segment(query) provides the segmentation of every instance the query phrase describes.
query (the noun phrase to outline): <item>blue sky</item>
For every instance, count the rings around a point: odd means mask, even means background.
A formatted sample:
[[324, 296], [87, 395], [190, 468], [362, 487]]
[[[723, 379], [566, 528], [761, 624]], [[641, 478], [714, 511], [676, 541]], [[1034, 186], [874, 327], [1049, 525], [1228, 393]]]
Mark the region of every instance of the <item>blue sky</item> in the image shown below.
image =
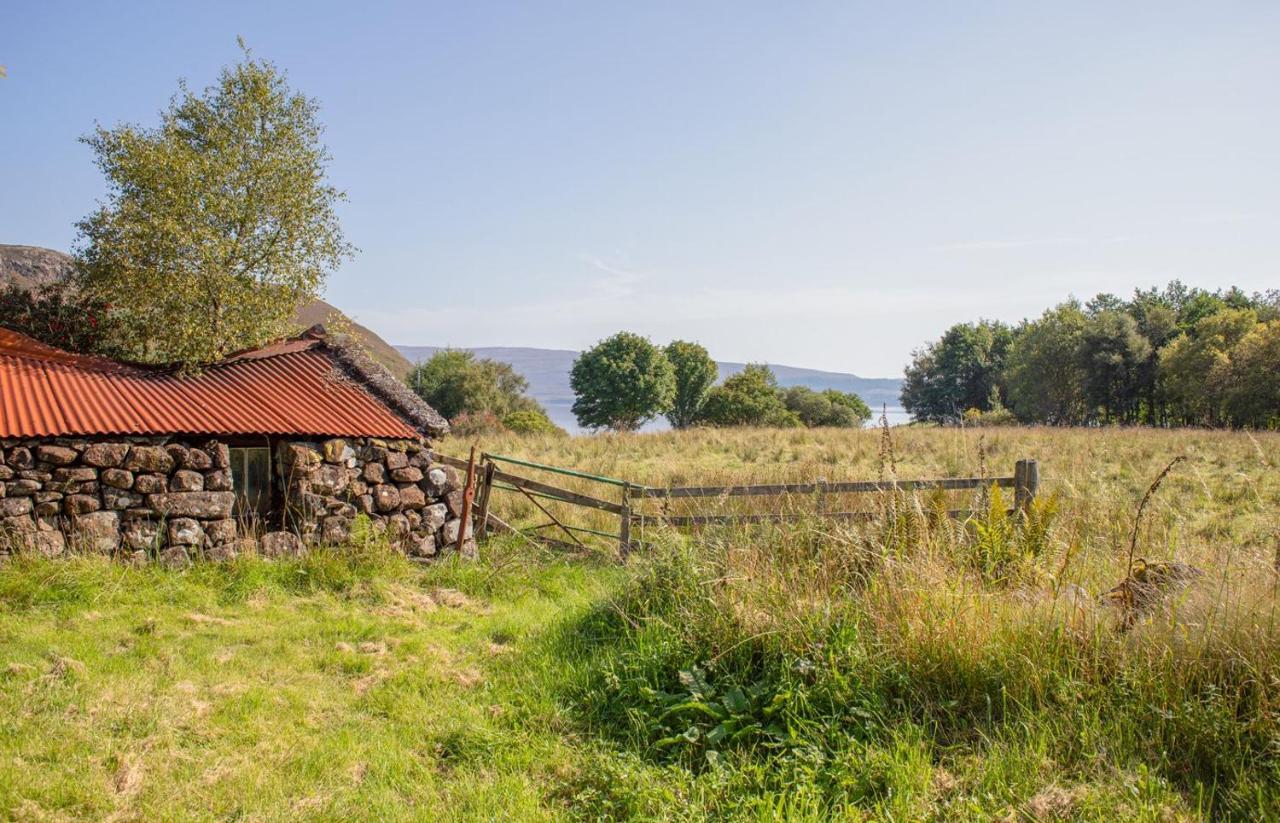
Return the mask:
[[1174, 277], [1202, 286], [1280, 287], [1280, 3], [1026, 3], [559, 3], [67, 3], [8, 0], [0, 13], [0, 204], [0, 242], [70, 248], [77, 221], [104, 191], [88, 150], [76, 140], [96, 123], [153, 123], [181, 77], [201, 88], [238, 55], [235, 36], [288, 71], [293, 86], [321, 101], [334, 182], [348, 192], [343, 226], [362, 253], [331, 277], [326, 297], [395, 343], [583, 347], [620, 328], [701, 341], [720, 359], [766, 361], [880, 376], [899, 373], [912, 348], [957, 321], [983, 316], [1015, 321], [1069, 295], [1129, 291]]

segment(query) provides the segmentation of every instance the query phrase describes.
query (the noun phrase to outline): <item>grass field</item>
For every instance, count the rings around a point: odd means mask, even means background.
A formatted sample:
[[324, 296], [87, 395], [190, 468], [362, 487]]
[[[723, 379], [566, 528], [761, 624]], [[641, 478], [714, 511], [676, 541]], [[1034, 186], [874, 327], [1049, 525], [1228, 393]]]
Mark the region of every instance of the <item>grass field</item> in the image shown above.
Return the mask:
[[[891, 460], [879, 432], [725, 431], [484, 443], [485, 449], [653, 485], [1009, 473], [1020, 456], [1041, 460], [1042, 497], [1025, 522], [1003, 516], [1005, 501], [962, 492], [950, 499], [878, 497], [862, 501], [882, 514], [858, 526], [810, 520], [786, 527], [716, 527], [689, 536], [654, 527], [644, 535], [656, 545], [620, 568], [606, 551], [556, 554], [511, 537], [488, 544], [481, 562], [415, 567], [372, 544], [275, 564], [253, 558], [181, 571], [127, 568], [94, 558], [55, 562], [19, 559], [0, 571], [0, 815], [20, 819], [899, 819], [1261, 819], [1280, 815], [1280, 647], [1277, 643], [1275, 557], [1280, 545], [1280, 436], [1203, 432], [900, 429], [893, 432]], [[1156, 475], [1177, 455], [1186, 455], [1154, 495], [1137, 538], [1137, 556], [1192, 564], [1204, 574], [1130, 623], [1094, 597], [1125, 578], [1134, 508]], [[967, 522], [929, 516], [934, 507], [972, 503], [979, 509]], [[528, 519], [532, 508], [505, 497], [494, 504], [510, 520]]]

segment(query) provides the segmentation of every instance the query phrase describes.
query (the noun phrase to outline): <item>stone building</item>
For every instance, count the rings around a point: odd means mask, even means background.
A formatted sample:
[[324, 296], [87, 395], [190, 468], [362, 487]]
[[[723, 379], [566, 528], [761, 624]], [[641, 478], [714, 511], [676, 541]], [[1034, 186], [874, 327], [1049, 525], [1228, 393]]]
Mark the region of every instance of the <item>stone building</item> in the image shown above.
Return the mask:
[[[267, 556], [297, 553], [314, 544], [344, 544], [363, 514], [371, 532], [382, 532], [408, 555], [427, 557], [455, 548], [461, 528], [462, 483], [457, 470], [432, 461], [429, 441], [448, 432], [448, 422], [360, 349], [316, 327], [296, 338], [232, 356], [194, 375], [64, 352], [0, 327], [0, 553], [24, 546], [48, 555], [84, 550], [180, 564], [197, 557], [226, 558], [252, 546]], [[464, 551], [473, 550], [468, 527]]]

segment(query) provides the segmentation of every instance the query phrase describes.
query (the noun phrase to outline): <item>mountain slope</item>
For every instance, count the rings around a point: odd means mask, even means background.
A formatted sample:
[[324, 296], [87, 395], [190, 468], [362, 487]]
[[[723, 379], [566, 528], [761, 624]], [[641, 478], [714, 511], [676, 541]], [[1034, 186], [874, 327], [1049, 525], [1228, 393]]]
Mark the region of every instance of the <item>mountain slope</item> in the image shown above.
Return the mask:
[[[0, 244], [0, 289], [11, 284], [27, 289], [38, 287], [68, 277], [74, 263], [69, 255], [52, 249], [29, 246]], [[358, 336], [374, 358], [398, 376], [405, 377], [412, 366], [396, 349], [369, 329], [353, 322], [340, 311], [323, 300], [315, 299], [299, 307], [296, 316], [298, 325], [303, 328], [326, 322], [335, 314]]]
[[[579, 351], [514, 347], [481, 347], [472, 349], [478, 356], [509, 363], [528, 380], [530, 395], [544, 406], [555, 423], [571, 431], [579, 430], [570, 408], [575, 398], [568, 379], [571, 367]], [[875, 411], [888, 406], [890, 422], [905, 422], [906, 418], [899, 407], [900, 380], [892, 378], [863, 378], [852, 374], [831, 372], [781, 365], [770, 365], [782, 386], [802, 385], [818, 390], [830, 388], [857, 394]], [[442, 347], [420, 346], [398, 346], [400, 353], [416, 364], [426, 359]], [[746, 364], [730, 362], [719, 362], [720, 380], [739, 371]]]

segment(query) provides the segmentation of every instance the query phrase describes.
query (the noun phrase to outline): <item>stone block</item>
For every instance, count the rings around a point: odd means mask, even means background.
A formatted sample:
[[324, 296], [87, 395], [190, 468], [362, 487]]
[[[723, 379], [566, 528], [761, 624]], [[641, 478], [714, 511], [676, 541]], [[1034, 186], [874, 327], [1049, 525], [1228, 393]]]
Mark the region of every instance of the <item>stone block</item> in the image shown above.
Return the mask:
[[448, 493], [443, 499], [446, 506], [452, 516], [457, 517], [461, 516], [464, 503], [464, 493], [460, 490], [456, 490]]
[[186, 451], [180, 464], [182, 468], [194, 471], [207, 471], [213, 467], [213, 461], [211, 455], [206, 451], [196, 448], [191, 448]]
[[83, 453], [81, 458], [82, 462], [90, 466], [101, 468], [117, 468], [123, 463], [130, 450], [129, 444], [119, 443], [96, 443], [88, 446]]
[[204, 477], [204, 489], [210, 491], [231, 491], [233, 487], [233, 479], [232, 472], [228, 469], [218, 469], [209, 472]]
[[430, 557], [436, 555], [437, 551], [436, 540], [433, 534], [422, 536], [415, 536], [409, 543], [408, 553], [413, 556], [426, 557]]
[[230, 466], [230, 457], [229, 448], [226, 444], [215, 441], [212, 441], [204, 446], [204, 451], [210, 456], [212, 463], [212, 467], [218, 469], [228, 469]]
[[162, 447], [172, 460], [174, 468], [183, 466], [186, 459], [186, 455], [189, 450], [187, 446], [177, 443], [171, 443]]
[[226, 562], [234, 559], [240, 554], [238, 545], [234, 542], [215, 545], [210, 547], [205, 551], [205, 559], [214, 562]]
[[310, 479], [312, 488], [330, 495], [335, 495], [347, 486], [348, 476], [344, 467], [327, 464], [319, 469]]
[[348, 465], [348, 462], [356, 458], [356, 452], [344, 439], [333, 439], [326, 442], [323, 447], [325, 461], [334, 464]]
[[373, 487], [372, 492], [375, 506], [378, 512], [387, 512], [395, 510], [399, 508], [401, 504], [401, 498], [399, 490], [394, 486], [387, 484], [381, 484]]
[[130, 471], [154, 473], [167, 475], [173, 470], [174, 464], [173, 459], [165, 449], [158, 446], [134, 445], [130, 450], [122, 466]]
[[418, 486], [407, 483], [399, 486], [400, 504], [403, 509], [416, 510], [424, 508], [426, 504], [426, 498], [424, 493]]
[[124, 490], [132, 489], [135, 481], [135, 477], [133, 473], [127, 470], [116, 468], [106, 468], [100, 473], [101, 482], [108, 487]]
[[0, 536], [9, 536], [17, 534], [27, 534], [37, 532], [37, 525], [35, 520], [28, 514], [6, 517], [0, 517]]
[[394, 470], [408, 466], [408, 457], [404, 452], [396, 451], [388, 451], [385, 458], [385, 463], [388, 469]]
[[423, 482], [425, 491], [430, 495], [434, 497], [439, 497], [446, 493], [448, 482], [448, 476], [443, 467], [439, 466], [429, 469]]
[[158, 474], [144, 474], [136, 476], [134, 490], [142, 494], [151, 494], [163, 492], [167, 490], [168, 480], [166, 476]]
[[6, 481], [12, 479], [15, 475], [15, 470], [5, 465], [0, 464], [0, 481]]
[[423, 479], [423, 474], [420, 469], [410, 466], [406, 466], [390, 470], [391, 478], [398, 483], [417, 483]]
[[42, 490], [42, 484], [37, 481], [24, 479], [10, 480], [6, 485], [6, 496], [9, 498], [30, 496]]
[[36, 450], [36, 459], [54, 466], [66, 466], [76, 461], [80, 456], [79, 452], [74, 449], [62, 446], [52, 445], [39, 445]]
[[36, 515], [40, 517], [55, 517], [61, 512], [62, 508], [60, 496], [58, 500], [51, 500], [36, 504], [34, 510]]
[[109, 487], [102, 490], [102, 500], [104, 509], [123, 511], [129, 509], [140, 507], [144, 504], [144, 496], [133, 492]]
[[59, 531], [47, 530], [49, 531], [38, 531], [28, 536], [27, 542], [31, 549], [42, 556], [51, 558], [62, 555], [66, 550], [66, 537]]
[[169, 482], [169, 490], [173, 492], [199, 492], [204, 490], [204, 475], [196, 471], [185, 469], [180, 469], [174, 473]]
[[158, 555], [158, 562], [164, 567], [175, 570], [185, 568], [191, 564], [191, 559], [186, 547], [182, 545], [177, 545], [164, 550]]
[[18, 479], [30, 480], [41, 483], [46, 483], [53, 480], [53, 474], [47, 471], [41, 470], [24, 470], [18, 472]]
[[225, 519], [206, 521], [203, 526], [207, 542], [215, 546], [234, 542], [237, 537], [237, 525], [234, 519], [227, 518]]
[[380, 463], [371, 462], [366, 464], [363, 469], [362, 475], [365, 481], [371, 484], [380, 484], [386, 482], [387, 474], [385, 466]]
[[63, 500], [63, 506], [66, 513], [73, 516], [84, 515], [99, 511], [102, 507], [100, 499], [96, 495], [75, 494], [67, 497]]
[[160, 535], [160, 524], [153, 520], [142, 518], [130, 520], [125, 526], [122, 537], [127, 548], [137, 551], [148, 551], [157, 548]]
[[295, 471], [318, 467], [324, 460], [320, 453], [306, 444], [296, 443], [289, 443], [286, 449], [286, 465]]
[[167, 535], [169, 545], [196, 546], [202, 545], [204, 538], [204, 531], [199, 522], [191, 518], [174, 518], [168, 522]]
[[7, 465], [16, 470], [31, 469], [35, 463], [30, 450], [25, 447], [18, 446], [10, 449], [7, 455], [6, 460]]
[[301, 555], [303, 550], [303, 545], [298, 535], [284, 531], [277, 531], [264, 534], [260, 543], [260, 551], [264, 557], [272, 558], [289, 557]]
[[73, 521], [73, 532], [78, 542], [82, 544], [86, 550], [101, 553], [112, 553], [119, 547], [121, 535], [119, 514], [113, 511], [98, 511], [75, 517]]
[[98, 470], [90, 467], [75, 467], [73, 468], [59, 468], [54, 471], [51, 479], [55, 482], [61, 483], [68, 482], [90, 482], [98, 480]]
[[321, 539], [325, 544], [336, 546], [343, 544], [349, 539], [351, 520], [340, 516], [325, 517], [322, 524]]
[[443, 526], [448, 518], [448, 512], [446, 506], [440, 502], [427, 507], [422, 511], [423, 522], [422, 526], [424, 530], [431, 532], [435, 532]]
[[362, 494], [356, 500], [357, 509], [362, 513], [367, 514], [372, 514], [375, 512], [374, 497], [370, 494]]
[[388, 533], [392, 540], [398, 540], [411, 532], [407, 518], [402, 514], [395, 514], [387, 518]]
[[10, 497], [8, 498], [0, 499], [0, 518], [10, 518], [28, 514], [32, 512], [34, 507], [31, 497]]
[[151, 494], [147, 496], [147, 505], [161, 515], [219, 519], [231, 516], [234, 503], [234, 494], [230, 492], [183, 492]]

